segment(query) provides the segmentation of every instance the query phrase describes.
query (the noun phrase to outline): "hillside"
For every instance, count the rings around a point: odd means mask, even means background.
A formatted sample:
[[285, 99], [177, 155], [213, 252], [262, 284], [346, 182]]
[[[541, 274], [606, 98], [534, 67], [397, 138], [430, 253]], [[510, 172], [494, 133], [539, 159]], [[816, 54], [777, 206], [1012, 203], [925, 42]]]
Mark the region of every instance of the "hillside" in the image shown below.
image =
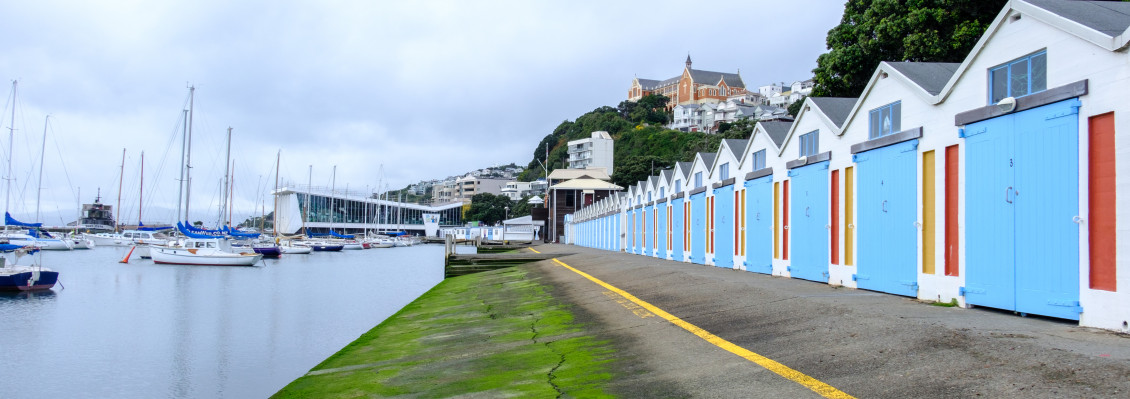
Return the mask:
[[608, 131], [614, 140], [614, 166], [613, 183], [627, 187], [681, 161], [691, 160], [696, 152], [716, 150], [723, 138], [747, 138], [752, 130], [752, 123], [723, 124], [721, 134], [706, 134], [699, 132], [683, 132], [663, 127], [669, 117], [664, 107], [667, 102], [666, 96], [649, 95], [636, 102], [623, 101], [616, 107], [602, 106], [571, 121], [566, 120], [540, 141], [527, 168], [518, 178], [522, 181], [530, 181], [545, 175], [540, 162], [545, 162], [546, 147], [549, 149], [548, 171], [567, 166], [567, 142], [590, 137], [592, 131]]

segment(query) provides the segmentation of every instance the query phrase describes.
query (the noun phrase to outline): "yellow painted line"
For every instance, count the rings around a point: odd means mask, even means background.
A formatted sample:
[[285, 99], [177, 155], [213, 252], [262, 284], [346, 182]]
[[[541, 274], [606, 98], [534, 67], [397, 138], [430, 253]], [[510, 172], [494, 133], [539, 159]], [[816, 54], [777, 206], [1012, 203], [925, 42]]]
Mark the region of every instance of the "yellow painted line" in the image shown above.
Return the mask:
[[[599, 279], [566, 264], [553, 257], [554, 262], [611, 291], [616, 293], [656, 315], [727, 351], [733, 353], [783, 377], [799, 384], [827, 398], [847, 399], [854, 397], [834, 387], [773, 360], [732, 343], [707, 331], [681, 319], [659, 308]], [[528, 248], [536, 253], [540, 253], [532, 248]]]

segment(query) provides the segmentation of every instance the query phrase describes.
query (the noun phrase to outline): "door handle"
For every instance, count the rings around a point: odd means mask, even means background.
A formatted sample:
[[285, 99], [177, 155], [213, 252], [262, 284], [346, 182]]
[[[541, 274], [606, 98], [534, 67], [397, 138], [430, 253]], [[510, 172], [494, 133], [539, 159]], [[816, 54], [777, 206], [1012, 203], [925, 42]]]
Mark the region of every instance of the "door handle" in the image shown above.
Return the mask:
[[810, 215], [809, 211], [810, 207], [806, 207], [805, 216], [807, 217], [811, 216]]
[[887, 201], [888, 200], [883, 200], [881, 204], [881, 208], [882, 212], [886, 213], [887, 211], [886, 207]]
[[1006, 188], [1005, 195], [1005, 199], [1007, 203], [1011, 204], [1014, 202], [1010, 199], [1009, 194], [1012, 190], [1012, 186], [1008, 186], [1010, 187]]

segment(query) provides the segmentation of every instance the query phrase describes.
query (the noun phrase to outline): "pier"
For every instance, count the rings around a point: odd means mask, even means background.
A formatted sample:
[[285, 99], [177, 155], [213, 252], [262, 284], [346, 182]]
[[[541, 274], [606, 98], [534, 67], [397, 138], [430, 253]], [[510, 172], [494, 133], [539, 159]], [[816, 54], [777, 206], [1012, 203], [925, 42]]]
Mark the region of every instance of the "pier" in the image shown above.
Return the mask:
[[[564, 256], [564, 254], [551, 255], [535, 253], [531, 251], [521, 251], [532, 244], [528, 241], [496, 241], [477, 238], [473, 240], [457, 239], [449, 235], [444, 239], [445, 249], [445, 278], [455, 277], [475, 273], [494, 270], [550, 259], [556, 256]], [[459, 254], [456, 250], [458, 245], [473, 246], [477, 249], [475, 254]]]

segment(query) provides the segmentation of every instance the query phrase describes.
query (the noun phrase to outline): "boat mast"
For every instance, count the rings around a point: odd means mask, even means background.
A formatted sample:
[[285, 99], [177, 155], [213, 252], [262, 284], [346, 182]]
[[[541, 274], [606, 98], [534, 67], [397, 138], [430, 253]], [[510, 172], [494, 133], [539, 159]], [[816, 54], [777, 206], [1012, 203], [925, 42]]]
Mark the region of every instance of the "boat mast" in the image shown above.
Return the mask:
[[138, 224], [139, 230], [142, 224], [141, 218], [142, 218], [143, 195], [144, 175], [144, 151], [141, 152], [140, 171], [139, 196]]
[[74, 232], [77, 233], [78, 227], [82, 225], [82, 217], [81, 194], [81, 187], [78, 187], [77, 191], [76, 204], [78, 208], [78, 216], [75, 223], [75, 227]]
[[180, 174], [178, 178], [178, 195], [177, 210], [174, 216], [175, 219], [179, 218], [181, 214], [181, 209], [184, 199], [185, 177], [185, 154], [187, 139], [188, 117], [188, 110], [184, 108], [183, 113], [182, 140], [182, 149], [180, 167]]
[[227, 207], [230, 179], [230, 174], [231, 170], [230, 165], [231, 161], [230, 156], [230, 148], [232, 128], [229, 126], [227, 130], [227, 139], [225, 169], [224, 183], [221, 189], [221, 202], [220, 206], [218, 224], [222, 225], [227, 218], [225, 218], [225, 212], [227, 212]]
[[303, 212], [303, 219], [302, 226], [303, 234], [307, 234], [306, 228], [305, 224], [308, 216], [308, 210], [310, 206], [310, 193], [312, 182], [312, 165], [309, 165], [308, 179], [308, 183], [305, 194], [306, 198], [305, 205]]
[[188, 112], [187, 146], [185, 162], [185, 191], [184, 214], [185, 222], [189, 224], [189, 210], [191, 186], [191, 149], [194, 105], [194, 86], [190, 86], [190, 106]]
[[276, 164], [276, 170], [275, 189], [273, 193], [273, 201], [274, 199], [273, 208], [272, 229], [276, 238], [278, 235], [278, 223], [277, 225], [278, 218], [277, 193], [279, 185], [279, 169], [281, 157], [281, 149], [277, 151]]
[[[12, 169], [12, 158], [13, 154], [12, 149], [14, 146], [14, 123], [18, 80], [12, 80], [12, 108], [9, 132], [9, 149], [6, 181], [5, 198], [5, 215], [7, 216], [9, 212], [10, 191], [10, 187], [12, 179], [11, 173]], [[7, 221], [5, 219], [5, 226], [7, 225]]]
[[[126, 148], [123, 148], [122, 162], [120, 166], [119, 188], [116, 206], [120, 213], [121, 207], [121, 201], [122, 183], [124, 176], [124, 164], [126, 152]], [[118, 221], [116, 216], [115, 218], [114, 227], [114, 231], [118, 233], [118, 228], [119, 226]]]
[[[233, 201], [234, 197], [234, 160], [231, 163], [231, 180], [229, 183], [228, 191], [227, 208], [227, 224], [230, 228], [232, 225], [233, 217], [232, 215], [234, 207]], [[253, 213], [253, 207], [252, 210]]]
[[331, 218], [330, 223], [330, 227], [329, 229], [332, 234], [335, 218], [334, 200], [336, 180], [336, 165], [334, 165], [331, 177], [331, 188], [329, 209]]
[[39, 223], [40, 213], [40, 205], [42, 185], [43, 169], [45, 150], [45, 146], [48, 124], [50, 115], [46, 115], [45, 121], [41, 151], [41, 156], [39, 168], [39, 177], [37, 187], [36, 212], [35, 222]]

